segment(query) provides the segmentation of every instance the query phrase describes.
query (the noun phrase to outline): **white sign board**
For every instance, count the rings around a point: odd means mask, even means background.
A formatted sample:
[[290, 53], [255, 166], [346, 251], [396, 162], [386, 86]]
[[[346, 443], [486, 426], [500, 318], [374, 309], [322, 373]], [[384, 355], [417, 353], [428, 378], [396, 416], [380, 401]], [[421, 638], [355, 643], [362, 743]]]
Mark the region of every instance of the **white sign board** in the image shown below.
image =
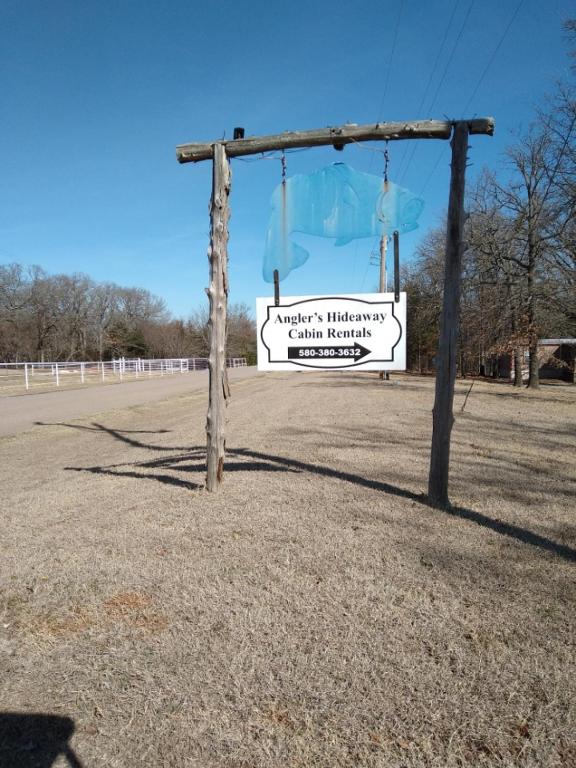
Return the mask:
[[406, 293], [400, 293], [400, 301], [396, 304], [393, 293], [376, 293], [336, 296], [281, 297], [279, 306], [275, 306], [273, 298], [257, 298], [258, 369], [265, 371], [280, 370], [355, 369], [374, 370], [406, 370]]

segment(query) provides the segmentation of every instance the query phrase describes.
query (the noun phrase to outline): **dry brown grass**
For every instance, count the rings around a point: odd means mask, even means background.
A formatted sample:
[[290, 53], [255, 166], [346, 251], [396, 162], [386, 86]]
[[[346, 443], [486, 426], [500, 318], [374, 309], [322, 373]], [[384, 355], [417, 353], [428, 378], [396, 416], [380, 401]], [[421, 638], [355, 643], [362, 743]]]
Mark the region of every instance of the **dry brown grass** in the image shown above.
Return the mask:
[[167, 617], [153, 608], [153, 601], [149, 595], [132, 591], [124, 591], [113, 595], [104, 601], [100, 609], [92, 609], [78, 605], [59, 607], [58, 613], [45, 613], [35, 614], [22, 611], [20, 619], [15, 620], [15, 626], [20, 632], [33, 634], [39, 637], [46, 636], [64, 636], [84, 632], [96, 627], [107, 630], [117, 623], [150, 631], [162, 631], [167, 628], [169, 622]]
[[2, 558], [0, 562], [0, 709], [67, 715], [75, 720], [74, 750], [86, 766], [177, 766], [252, 768], [427, 766], [576, 766], [574, 577], [576, 560], [575, 391], [568, 387], [546, 387], [534, 394], [494, 384], [475, 384], [463, 414], [458, 411], [469, 386], [457, 386], [450, 512], [435, 510], [424, 504], [434, 382], [400, 375], [384, 384], [368, 374], [266, 375], [236, 384], [230, 412], [226, 485], [217, 496], [202, 491], [205, 401], [196, 394], [61, 426], [42, 427], [0, 442], [2, 485]]

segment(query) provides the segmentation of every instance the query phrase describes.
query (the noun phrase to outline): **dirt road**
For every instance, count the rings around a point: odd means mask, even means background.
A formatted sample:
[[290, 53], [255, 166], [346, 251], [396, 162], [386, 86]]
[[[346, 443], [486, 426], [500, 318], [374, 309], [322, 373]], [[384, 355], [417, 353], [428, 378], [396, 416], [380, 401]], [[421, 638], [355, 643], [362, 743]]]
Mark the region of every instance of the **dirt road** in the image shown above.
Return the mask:
[[576, 519], [576, 390], [546, 386], [534, 394], [498, 384], [476, 382], [462, 411], [469, 384], [457, 383], [451, 474], [452, 509], [431, 509], [423, 495], [427, 479], [434, 382], [429, 378], [392, 376], [390, 383], [362, 373], [262, 374], [234, 382], [227, 417], [227, 453], [223, 488], [214, 495], [204, 491], [206, 388], [158, 401], [33, 429], [0, 439], [0, 766], [47, 765], [58, 750], [76, 758], [53, 763], [103, 768], [570, 768], [576, 765]]
[[[15, 434], [29, 429], [38, 423], [53, 423], [77, 418], [103, 412], [161, 400], [201, 389], [206, 390], [208, 385], [208, 370], [111, 385], [92, 385], [84, 389], [74, 389], [0, 398], [0, 436]], [[249, 378], [258, 374], [255, 367], [229, 369], [230, 382]]]

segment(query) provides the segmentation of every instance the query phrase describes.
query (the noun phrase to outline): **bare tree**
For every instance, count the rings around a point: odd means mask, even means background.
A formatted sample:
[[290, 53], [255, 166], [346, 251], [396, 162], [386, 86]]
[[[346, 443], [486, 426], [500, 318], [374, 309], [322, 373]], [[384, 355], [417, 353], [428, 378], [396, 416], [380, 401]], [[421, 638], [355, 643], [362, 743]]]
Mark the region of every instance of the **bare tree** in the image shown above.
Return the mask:
[[243, 357], [247, 359], [248, 364], [256, 364], [256, 325], [254, 320], [247, 305], [243, 303], [237, 303], [231, 305], [228, 310], [228, 329], [227, 334], [228, 338], [227, 343], [228, 356], [233, 357]]
[[423, 372], [433, 369], [433, 360], [438, 344], [439, 321], [442, 301], [445, 228], [440, 227], [429, 232], [418, 248], [416, 262], [404, 269], [403, 286], [407, 293], [407, 349], [408, 367]]
[[522, 350], [528, 343], [528, 322], [523, 311], [525, 302], [524, 267], [518, 268], [519, 255], [514, 220], [502, 214], [497, 196], [497, 186], [495, 178], [485, 171], [470, 195], [470, 211], [466, 227], [466, 234], [468, 245], [468, 264], [470, 268], [470, 280], [477, 285], [478, 299], [480, 310], [480, 329], [484, 350], [492, 356], [512, 355], [514, 363], [514, 386], [522, 386]]
[[103, 360], [105, 350], [108, 340], [107, 334], [118, 311], [118, 287], [112, 283], [102, 283], [94, 287], [91, 293], [90, 300], [90, 330], [93, 337], [93, 349], [98, 360]]

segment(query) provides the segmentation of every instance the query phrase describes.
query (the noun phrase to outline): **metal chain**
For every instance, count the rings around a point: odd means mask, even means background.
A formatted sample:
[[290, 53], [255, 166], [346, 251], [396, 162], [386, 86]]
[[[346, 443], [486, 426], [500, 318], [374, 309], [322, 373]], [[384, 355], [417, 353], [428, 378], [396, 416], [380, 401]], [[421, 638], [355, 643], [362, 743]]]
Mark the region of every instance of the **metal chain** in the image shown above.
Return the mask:
[[389, 159], [388, 144], [388, 140], [386, 140], [386, 142], [384, 154], [384, 180], [387, 184], [388, 180], [388, 173]]

